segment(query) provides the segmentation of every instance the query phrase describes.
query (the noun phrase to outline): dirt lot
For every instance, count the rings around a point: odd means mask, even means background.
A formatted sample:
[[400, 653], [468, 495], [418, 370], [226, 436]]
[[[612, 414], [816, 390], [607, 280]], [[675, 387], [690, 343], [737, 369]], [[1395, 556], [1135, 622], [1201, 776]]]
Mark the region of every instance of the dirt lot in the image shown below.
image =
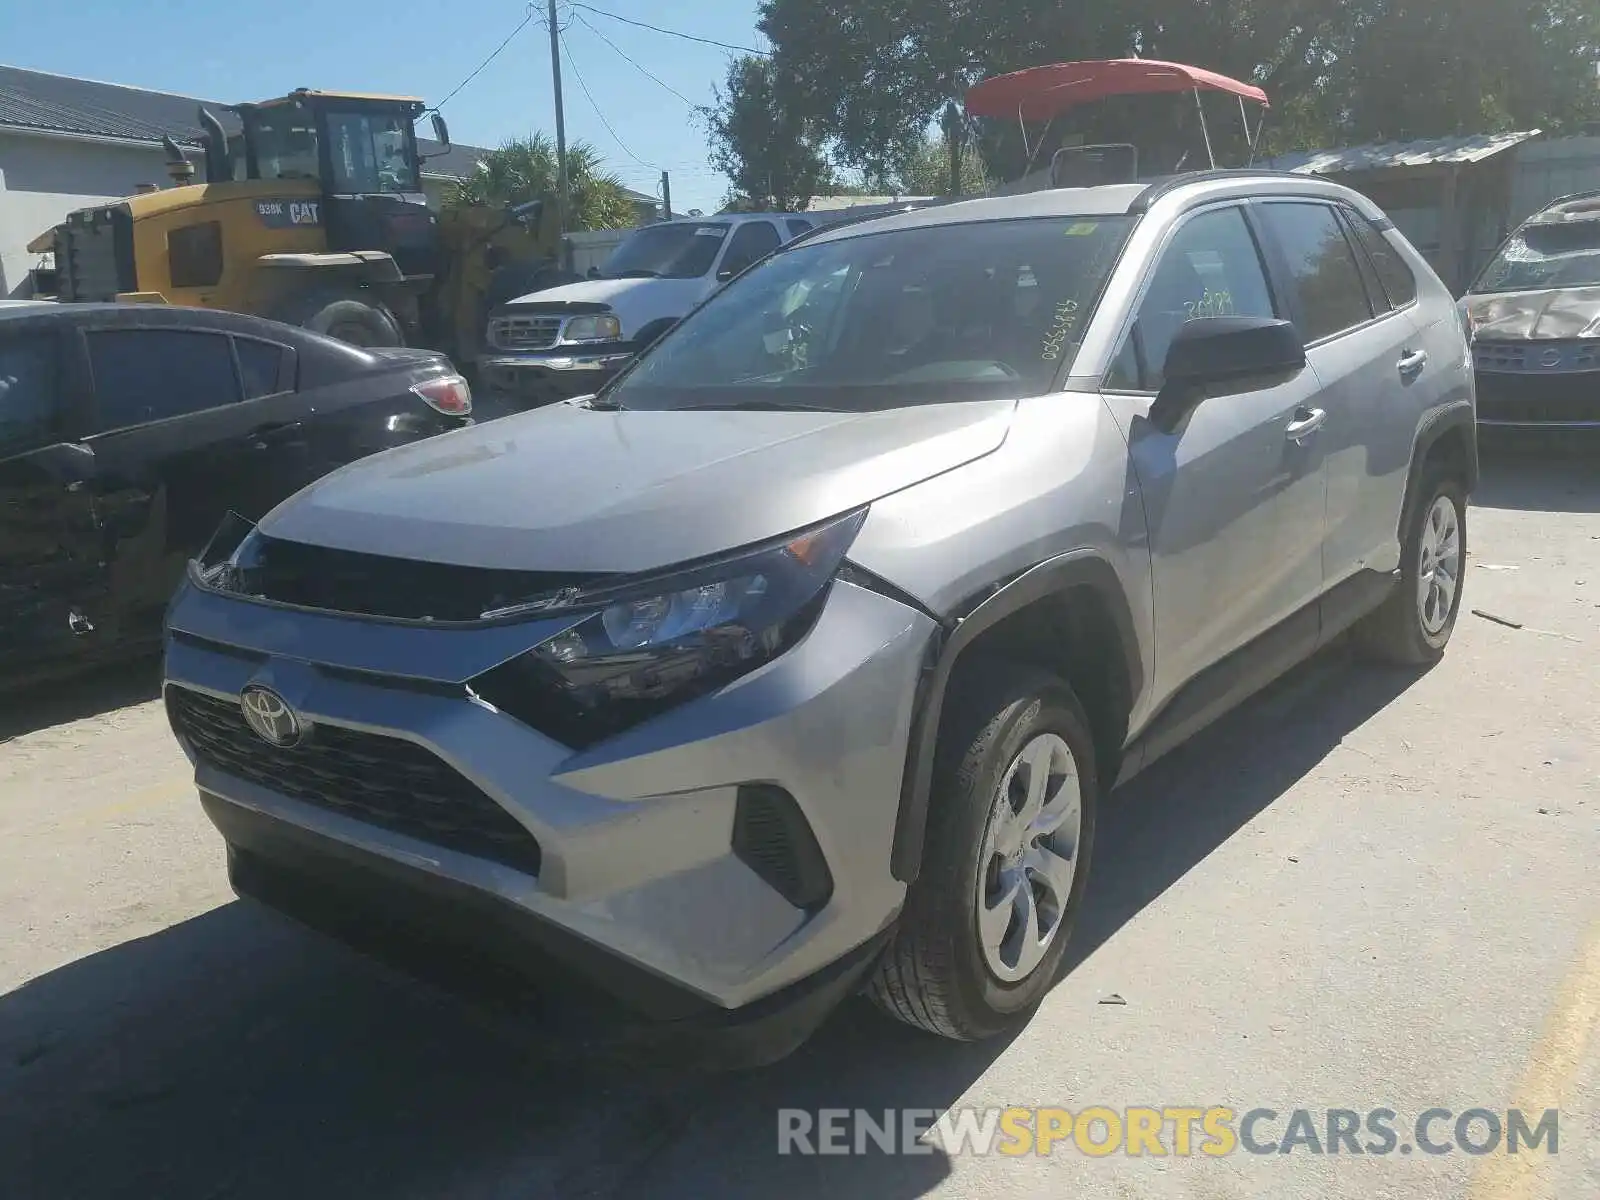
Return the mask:
[[[0, 712], [0, 1196], [22, 1200], [418, 1197], [821, 1196], [1343, 1197], [1583, 1200], [1600, 1194], [1600, 459], [1491, 459], [1471, 517], [1466, 605], [1521, 626], [1464, 613], [1447, 661], [1422, 679], [1355, 668], [1335, 658], [1309, 666], [1120, 793], [1104, 820], [1093, 883], [1067, 974], [1029, 1028], [1006, 1045], [952, 1046], [917, 1036], [852, 1003], [794, 1059], [754, 1075], [674, 1080], [532, 1058], [461, 1008], [231, 898], [217, 839], [200, 815], [145, 670], [32, 698]], [[1065, 1147], [1046, 1157], [778, 1157], [777, 1108], [1012, 1105], [1395, 1109], [1406, 1120], [1428, 1107], [1562, 1109], [1560, 1155], [1517, 1160], [1463, 1154], [1094, 1158]]]

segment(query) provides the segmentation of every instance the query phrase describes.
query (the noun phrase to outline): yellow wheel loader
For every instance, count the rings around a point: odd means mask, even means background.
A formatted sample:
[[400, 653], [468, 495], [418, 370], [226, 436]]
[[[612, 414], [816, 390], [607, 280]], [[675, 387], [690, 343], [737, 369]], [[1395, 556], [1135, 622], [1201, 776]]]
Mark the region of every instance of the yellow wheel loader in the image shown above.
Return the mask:
[[[300, 89], [280, 98], [234, 106], [241, 130], [230, 137], [214, 113], [199, 110], [207, 183], [193, 183], [194, 167], [170, 137], [165, 143], [172, 186], [75, 212], [29, 245], [35, 253], [54, 252], [59, 300], [144, 302], [226, 309], [278, 319], [363, 346], [421, 345], [445, 351], [468, 367], [481, 347], [489, 299], [497, 292], [530, 290], [563, 281], [557, 262], [559, 221], [555, 202], [533, 201], [508, 212], [470, 207], [436, 214], [426, 205], [414, 122], [428, 110], [418, 98]], [[448, 148], [448, 130], [435, 112], [432, 132]]]

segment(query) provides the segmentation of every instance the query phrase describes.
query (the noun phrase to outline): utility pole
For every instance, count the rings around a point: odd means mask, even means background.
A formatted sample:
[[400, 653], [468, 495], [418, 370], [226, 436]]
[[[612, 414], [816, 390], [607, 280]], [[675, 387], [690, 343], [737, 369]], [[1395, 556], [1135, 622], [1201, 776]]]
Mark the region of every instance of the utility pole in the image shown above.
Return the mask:
[[566, 237], [571, 208], [570, 181], [568, 176], [560, 63], [560, 44], [556, 0], [547, 0], [547, 15], [550, 43], [554, 96], [559, 198], [559, 228], [562, 246], [561, 255], [563, 268], [571, 269], [570, 248]]
[[663, 217], [669, 220], [673, 217], [671, 201], [670, 180], [668, 171], [662, 170], [660, 181], [662, 199]]

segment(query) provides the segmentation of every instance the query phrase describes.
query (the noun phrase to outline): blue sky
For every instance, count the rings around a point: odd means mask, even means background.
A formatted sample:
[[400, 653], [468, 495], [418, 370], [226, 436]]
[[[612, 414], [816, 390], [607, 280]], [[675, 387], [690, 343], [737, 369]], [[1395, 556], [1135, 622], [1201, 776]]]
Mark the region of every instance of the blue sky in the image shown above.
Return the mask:
[[[264, 4], [221, 4], [214, 0], [76, 0], [59, 4], [5, 0], [3, 60], [12, 65], [232, 102], [277, 95], [298, 86], [417, 94], [435, 104], [477, 67], [525, 17], [522, 0], [272, 0]], [[674, 210], [718, 208], [728, 185], [706, 163], [706, 140], [689, 103], [710, 103], [712, 83], [722, 81], [731, 52], [630, 26], [561, 1], [557, 4], [567, 52], [563, 72], [567, 136], [590, 141], [627, 186], [655, 195], [661, 168], [671, 171]], [[454, 141], [491, 147], [507, 137], [554, 129], [548, 34], [540, 21], [528, 24], [495, 60], [444, 107]], [[645, 0], [593, 0], [593, 8], [724, 42], [765, 47], [754, 30], [755, 0], [704, 0], [678, 9]], [[625, 53], [662, 82], [654, 82], [622, 57]], [[579, 84], [580, 75], [605, 121]]]

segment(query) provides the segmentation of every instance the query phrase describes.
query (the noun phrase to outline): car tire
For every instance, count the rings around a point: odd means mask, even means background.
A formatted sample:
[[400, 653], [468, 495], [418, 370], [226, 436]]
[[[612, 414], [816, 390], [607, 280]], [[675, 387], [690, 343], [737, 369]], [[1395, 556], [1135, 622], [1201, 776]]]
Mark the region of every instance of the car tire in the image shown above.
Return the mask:
[[317, 293], [306, 297], [294, 304], [282, 320], [353, 345], [369, 348], [396, 347], [405, 344], [399, 323], [386, 307], [348, 294]]
[[1401, 581], [1383, 603], [1356, 626], [1356, 643], [1367, 659], [1403, 666], [1431, 666], [1441, 658], [1455, 626], [1462, 600], [1467, 552], [1467, 509], [1465, 491], [1457, 477], [1435, 471], [1425, 475], [1416, 491], [1416, 500], [1408, 517], [1401, 548]]
[[[867, 987], [868, 994], [880, 1008], [903, 1022], [950, 1039], [968, 1041], [989, 1038], [1023, 1022], [1042, 999], [1057, 975], [1086, 884], [1095, 824], [1098, 783], [1090, 725], [1073, 691], [1053, 675], [1022, 665], [987, 663], [952, 682], [953, 697], [940, 729], [922, 868], [910, 888], [896, 931]], [[1059, 817], [1062, 823], [1046, 838], [1021, 830], [1017, 806], [1030, 804], [1028, 781], [1036, 775], [1046, 788], [1040, 830]], [[1037, 854], [1044, 850], [1072, 865], [1068, 882], [1051, 883], [1035, 869], [1052, 861]], [[1076, 774], [1076, 817], [1067, 813], [1072, 779], [1063, 769]], [[1024, 942], [1027, 914], [1033, 917], [1034, 942]], [[980, 911], [999, 914], [1009, 907], [1009, 914], [984, 923]], [[993, 903], [1009, 894], [1017, 898], [1013, 905]], [[995, 939], [1002, 919], [1005, 937]]]

